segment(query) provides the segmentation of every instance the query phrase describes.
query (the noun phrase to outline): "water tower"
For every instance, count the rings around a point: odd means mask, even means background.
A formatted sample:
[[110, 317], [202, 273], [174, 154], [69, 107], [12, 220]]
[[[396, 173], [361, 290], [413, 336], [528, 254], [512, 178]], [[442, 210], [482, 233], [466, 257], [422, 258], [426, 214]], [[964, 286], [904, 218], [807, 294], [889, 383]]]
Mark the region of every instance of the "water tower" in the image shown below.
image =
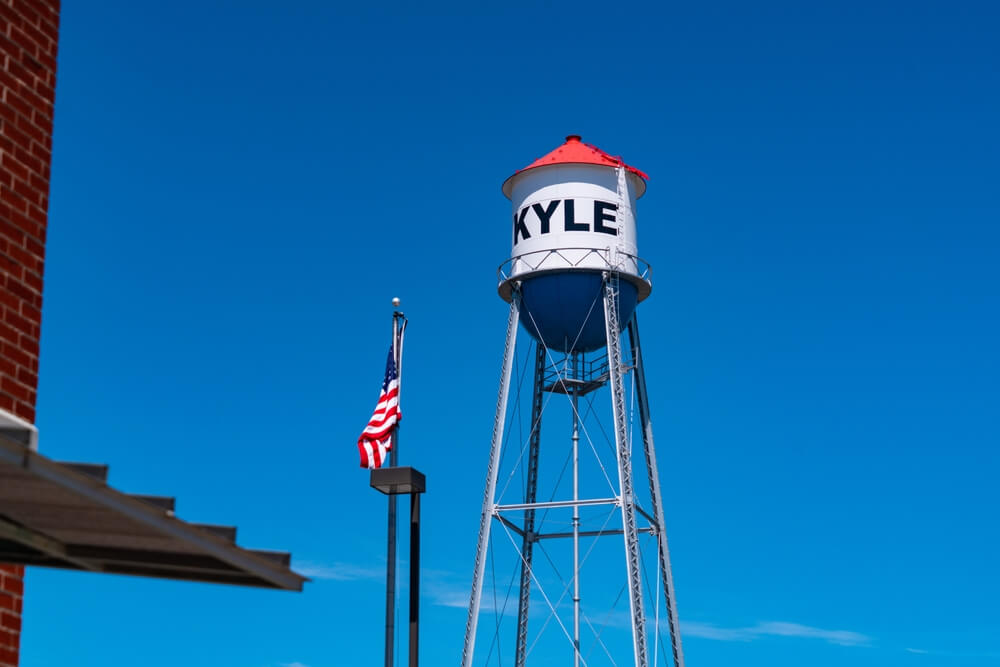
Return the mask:
[[[647, 176], [572, 134], [563, 145], [507, 178], [501, 189], [512, 202], [512, 253], [499, 270], [499, 294], [510, 305], [499, 392], [484, 495], [462, 660], [463, 667], [503, 663], [502, 654], [521, 667], [542, 653], [540, 664], [551, 664], [553, 656], [573, 656], [573, 665], [628, 664], [627, 651], [637, 667], [652, 665], [651, 654], [684, 666], [636, 312], [637, 305], [651, 294], [650, 268], [637, 254], [635, 203], [645, 193]], [[640, 432], [648, 489], [633, 484], [633, 426]], [[511, 567], [509, 586], [498, 564], [505, 554]], [[530, 393], [517, 387], [511, 402], [512, 381], [531, 384]], [[489, 568], [493, 594], [483, 606]], [[611, 611], [597, 613], [602, 592]], [[491, 621], [480, 630], [480, 615], [491, 612]], [[612, 604], [610, 598], [619, 577], [622, 585]], [[627, 610], [614, 608], [623, 597], [628, 600]], [[604, 556], [591, 557], [600, 543]], [[599, 618], [610, 619], [606, 634]], [[530, 407], [518, 408], [522, 395]], [[518, 336], [519, 324], [530, 337]], [[585, 564], [598, 570], [584, 573]]]

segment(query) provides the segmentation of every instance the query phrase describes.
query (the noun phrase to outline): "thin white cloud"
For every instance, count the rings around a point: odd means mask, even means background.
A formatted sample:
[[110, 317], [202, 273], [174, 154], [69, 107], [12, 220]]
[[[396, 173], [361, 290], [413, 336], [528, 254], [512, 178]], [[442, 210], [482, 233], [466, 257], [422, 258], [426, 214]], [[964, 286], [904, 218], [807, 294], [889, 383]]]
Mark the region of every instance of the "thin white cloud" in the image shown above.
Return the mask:
[[428, 591], [433, 604], [439, 606], [468, 609], [469, 604], [469, 593], [443, 589]]
[[[430, 584], [426, 594], [434, 605], [468, 610], [470, 601], [470, 591], [468, 587], [459, 587], [443, 584]], [[484, 593], [481, 599], [480, 613], [494, 613], [498, 608], [506, 615], [516, 614], [517, 606], [517, 599], [516, 595], [507, 600], [506, 607], [502, 599], [497, 600], [495, 605], [491, 596]]]
[[[385, 577], [385, 567], [362, 566], [354, 564], [339, 562], [324, 564], [306, 561], [293, 564], [293, 570], [309, 578], [323, 580], [349, 581], [368, 580], [376, 579]], [[291, 663], [290, 667], [295, 667], [295, 663]]]
[[682, 635], [721, 641], [750, 641], [767, 637], [783, 637], [816, 639], [843, 646], [868, 646], [872, 640], [869, 636], [857, 632], [845, 630], [832, 630], [803, 625], [796, 623], [773, 621], [759, 623], [753, 626], [732, 628], [722, 627], [710, 623], [690, 622], [682, 621], [681, 626]]
[[981, 660], [986, 659], [993, 661], [1000, 660], [1000, 653], [996, 652], [959, 651], [943, 650], [932, 650], [916, 648], [904, 648], [905, 652], [913, 654], [952, 658], [975, 659]]
[[865, 645], [871, 643], [871, 638], [858, 632], [843, 630], [830, 630], [785, 622], [767, 622], [758, 624], [755, 629], [759, 634], [765, 635], [810, 638], [819, 639], [835, 644], [847, 646]]
[[309, 666], [305, 664], [300, 662], [292, 662], [290, 663], [281, 663], [281, 667], [307, 667]]
[[[428, 572], [424, 589], [424, 594], [431, 604], [438, 606], [467, 610], [470, 602], [470, 584], [464, 577], [451, 572], [438, 570]], [[494, 600], [492, 591], [484, 590], [481, 598], [480, 613], [494, 614], [499, 611], [505, 616], [517, 614], [518, 599], [516, 590]]]
[[[872, 638], [861, 633], [847, 630], [832, 630], [783, 621], [769, 621], [746, 627], [726, 627], [704, 622], [681, 621], [681, 635], [720, 641], [742, 641], [747, 642], [768, 637], [815, 639], [842, 646], [866, 646], [871, 644]], [[427, 593], [433, 605], [467, 610], [469, 602], [469, 587], [457, 586], [452, 582], [435, 581], [429, 587]], [[629, 627], [627, 611], [603, 617], [602, 624], [612, 627]], [[495, 613], [492, 597], [484, 594], [481, 602], [480, 613]], [[503, 608], [504, 615], [516, 613], [516, 597]], [[503, 600], [498, 600], [498, 606], [503, 607]]]
[[721, 641], [751, 641], [754, 637], [753, 633], [747, 628], [728, 628], [720, 627], [710, 623], [681, 621], [681, 630], [682, 636], [688, 636]]
[[[815, 639], [842, 646], [866, 646], [871, 644], [872, 638], [862, 633], [846, 630], [832, 630], [783, 621], [768, 621], [745, 627], [724, 627], [712, 623], [687, 621], [681, 621], [681, 631], [683, 636], [722, 641], [740, 641], [747, 642], [769, 637]], [[455, 575], [448, 573], [437, 573], [427, 588], [427, 595], [433, 605], [466, 610], [469, 604], [469, 586], [457, 584]], [[630, 627], [627, 610], [603, 617], [602, 624], [611, 627]], [[497, 600], [496, 606], [501, 608], [504, 615], [516, 614], [517, 603], [516, 596], [505, 605], [503, 600]], [[492, 598], [484, 593], [481, 602], [480, 613], [496, 613]], [[666, 629], [666, 620], [662, 625]]]

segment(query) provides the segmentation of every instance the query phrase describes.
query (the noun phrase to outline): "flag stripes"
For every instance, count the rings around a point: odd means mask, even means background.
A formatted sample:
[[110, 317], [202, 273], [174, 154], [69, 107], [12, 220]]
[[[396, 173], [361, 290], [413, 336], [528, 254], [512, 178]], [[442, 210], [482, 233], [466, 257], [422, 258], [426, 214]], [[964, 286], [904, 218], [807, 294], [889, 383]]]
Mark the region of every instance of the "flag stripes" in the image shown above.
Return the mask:
[[399, 381], [392, 346], [389, 348], [385, 375], [378, 401], [371, 418], [359, 438], [358, 443], [360, 458], [360, 466], [364, 468], [378, 468], [383, 465], [392, 446], [392, 431], [401, 418], [399, 406]]

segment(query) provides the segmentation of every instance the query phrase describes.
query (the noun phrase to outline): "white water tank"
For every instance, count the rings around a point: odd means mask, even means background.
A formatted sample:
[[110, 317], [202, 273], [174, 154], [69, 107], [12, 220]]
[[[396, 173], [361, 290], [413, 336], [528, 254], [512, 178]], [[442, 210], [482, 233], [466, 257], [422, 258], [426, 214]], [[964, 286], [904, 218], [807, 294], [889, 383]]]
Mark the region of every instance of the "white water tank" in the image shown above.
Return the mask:
[[551, 349], [570, 353], [598, 349], [606, 344], [602, 298], [603, 274], [614, 269], [619, 275], [619, 320], [624, 327], [638, 302], [650, 295], [649, 267], [638, 256], [636, 236], [635, 201], [645, 193], [647, 175], [595, 147], [582, 142], [578, 135], [569, 135], [563, 145], [508, 178], [501, 188], [512, 203], [512, 257], [501, 266], [499, 293], [509, 303], [515, 282], [521, 285], [521, 323], [534, 338]]

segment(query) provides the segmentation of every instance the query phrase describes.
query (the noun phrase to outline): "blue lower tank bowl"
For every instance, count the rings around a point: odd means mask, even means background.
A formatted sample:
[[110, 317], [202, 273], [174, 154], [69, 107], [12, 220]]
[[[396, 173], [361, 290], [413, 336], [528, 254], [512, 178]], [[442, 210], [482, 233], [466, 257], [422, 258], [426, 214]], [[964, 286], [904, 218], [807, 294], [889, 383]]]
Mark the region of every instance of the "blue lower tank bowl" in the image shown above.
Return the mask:
[[[585, 352], [599, 349], [606, 346], [606, 330], [603, 301], [603, 277], [601, 272], [576, 270], [546, 273], [525, 278], [521, 284], [520, 322], [534, 339], [552, 350], [566, 353]], [[638, 301], [637, 286], [622, 276], [619, 282], [619, 323], [622, 330], [632, 316]]]

